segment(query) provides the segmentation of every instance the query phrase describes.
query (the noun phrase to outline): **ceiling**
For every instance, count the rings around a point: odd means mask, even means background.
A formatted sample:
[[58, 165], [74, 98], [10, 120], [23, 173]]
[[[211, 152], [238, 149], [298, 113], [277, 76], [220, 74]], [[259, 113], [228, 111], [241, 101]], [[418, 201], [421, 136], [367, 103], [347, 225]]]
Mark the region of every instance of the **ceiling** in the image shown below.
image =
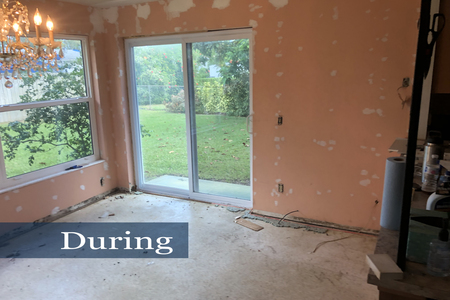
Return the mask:
[[101, 7], [105, 8], [109, 7], [122, 6], [148, 2], [159, 1], [157, 0], [58, 0], [61, 2], [66, 2], [75, 3], [88, 6]]

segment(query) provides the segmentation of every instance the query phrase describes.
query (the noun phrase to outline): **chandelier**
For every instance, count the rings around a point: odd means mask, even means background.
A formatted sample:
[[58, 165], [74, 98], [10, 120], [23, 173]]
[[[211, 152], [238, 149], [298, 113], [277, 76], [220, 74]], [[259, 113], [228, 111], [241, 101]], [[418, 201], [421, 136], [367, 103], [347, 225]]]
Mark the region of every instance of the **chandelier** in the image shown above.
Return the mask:
[[[47, 19], [46, 25], [49, 34], [49, 38], [42, 37], [40, 28], [42, 23], [42, 18], [37, 8], [34, 18], [36, 37], [26, 37], [29, 32], [30, 24], [27, 7], [18, 1], [2, 0], [2, 8], [0, 11], [0, 24], [1, 28], [0, 37], [1, 44], [0, 57], [0, 79], [6, 79], [5, 88], [13, 88], [13, 83], [9, 80], [14, 79], [22, 79], [23, 74], [32, 78], [32, 72], [38, 72], [42, 77], [42, 72], [54, 70], [58, 72], [57, 57], [56, 49], [59, 48], [59, 58], [63, 57], [61, 42], [54, 41], [53, 30], [54, 25], [49, 16]], [[13, 31], [14, 35], [10, 35]]]

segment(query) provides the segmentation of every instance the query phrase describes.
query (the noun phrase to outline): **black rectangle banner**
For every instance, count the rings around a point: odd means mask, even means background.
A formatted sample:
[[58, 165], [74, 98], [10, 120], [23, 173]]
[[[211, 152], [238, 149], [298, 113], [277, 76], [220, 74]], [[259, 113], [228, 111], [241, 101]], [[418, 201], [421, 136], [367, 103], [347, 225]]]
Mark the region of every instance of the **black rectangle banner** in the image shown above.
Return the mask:
[[26, 232], [11, 239], [2, 238], [0, 244], [0, 258], [188, 258], [188, 223], [64, 223], [55, 223], [0, 223], [0, 232], [4, 232], [5, 228], [14, 228], [16, 232], [22, 231]]

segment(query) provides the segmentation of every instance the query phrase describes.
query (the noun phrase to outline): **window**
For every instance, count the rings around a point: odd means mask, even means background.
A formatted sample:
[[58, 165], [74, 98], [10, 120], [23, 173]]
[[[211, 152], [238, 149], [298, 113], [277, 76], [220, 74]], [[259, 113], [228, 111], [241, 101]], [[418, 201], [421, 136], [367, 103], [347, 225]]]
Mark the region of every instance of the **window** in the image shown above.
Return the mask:
[[[61, 172], [74, 165], [84, 165], [97, 160], [97, 148], [94, 113], [94, 104], [90, 87], [89, 72], [87, 54], [87, 37], [66, 37], [60, 40], [63, 44], [64, 57], [58, 60], [59, 71], [46, 72], [41, 74], [36, 73], [29, 77], [25, 72], [17, 79], [12, 80], [10, 72], [0, 71], [0, 189], [14, 187]], [[14, 86], [6, 85], [8, 81], [12, 82]]]

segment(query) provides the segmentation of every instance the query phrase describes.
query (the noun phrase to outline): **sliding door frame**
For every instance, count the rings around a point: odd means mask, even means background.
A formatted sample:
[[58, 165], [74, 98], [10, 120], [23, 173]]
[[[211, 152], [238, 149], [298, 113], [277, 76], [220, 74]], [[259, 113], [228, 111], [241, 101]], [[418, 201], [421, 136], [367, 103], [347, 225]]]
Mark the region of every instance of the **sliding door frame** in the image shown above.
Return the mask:
[[253, 134], [250, 134], [250, 189], [251, 191], [250, 200], [237, 199], [208, 194], [204, 194], [193, 191], [198, 190], [198, 186], [195, 187], [194, 170], [197, 166], [192, 163], [194, 158], [193, 151], [193, 145], [195, 142], [192, 137], [194, 133], [192, 128], [191, 111], [195, 111], [195, 107], [191, 109], [190, 99], [190, 90], [188, 76], [189, 68], [183, 67], [183, 74], [185, 91], [187, 153], [188, 157], [189, 190], [171, 188], [146, 184], [143, 175], [143, 166], [141, 136], [135, 74], [135, 65], [133, 47], [163, 45], [174, 44], [181, 45], [183, 54], [183, 66], [188, 66], [187, 49], [187, 44], [199, 42], [209, 42], [236, 39], [249, 39], [249, 79], [250, 85], [249, 98], [250, 116], [253, 116], [253, 93], [252, 89], [253, 83], [253, 35], [251, 29], [238, 29], [236, 30], [225, 30], [199, 33], [170, 35], [166, 36], [144, 37], [125, 39], [125, 46], [127, 69], [128, 88], [132, 134], [135, 177], [137, 188], [145, 192], [153, 193], [184, 198], [208, 202], [234, 205], [244, 207], [253, 207]]

